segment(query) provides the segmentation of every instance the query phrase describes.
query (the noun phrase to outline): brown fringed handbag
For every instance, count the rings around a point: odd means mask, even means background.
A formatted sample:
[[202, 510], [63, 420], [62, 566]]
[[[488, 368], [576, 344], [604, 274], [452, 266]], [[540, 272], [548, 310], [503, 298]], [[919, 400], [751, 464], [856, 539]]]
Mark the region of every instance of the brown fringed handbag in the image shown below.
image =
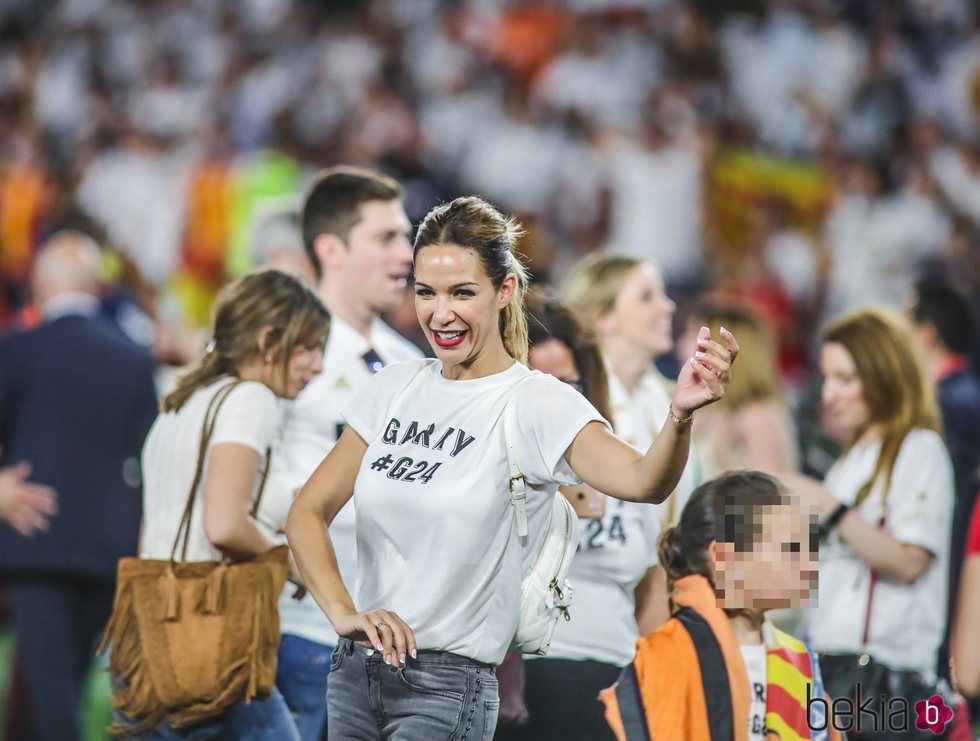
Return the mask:
[[[110, 729], [117, 734], [141, 733], [153, 729], [166, 719], [175, 730], [205, 721], [241, 703], [268, 696], [275, 684], [277, 651], [280, 642], [278, 600], [288, 574], [288, 548], [283, 544], [247, 562], [186, 562], [186, 558], [193, 505], [215, 419], [237, 381], [219, 390], [206, 411], [195, 476], [169, 560], [121, 558], [112, 614], [98, 651], [111, 647], [109, 665], [112, 676], [114, 708], [124, 716]], [[250, 514], [257, 514], [269, 468], [270, 455], [267, 451], [260, 487]], [[181, 559], [175, 558], [182, 538]]]

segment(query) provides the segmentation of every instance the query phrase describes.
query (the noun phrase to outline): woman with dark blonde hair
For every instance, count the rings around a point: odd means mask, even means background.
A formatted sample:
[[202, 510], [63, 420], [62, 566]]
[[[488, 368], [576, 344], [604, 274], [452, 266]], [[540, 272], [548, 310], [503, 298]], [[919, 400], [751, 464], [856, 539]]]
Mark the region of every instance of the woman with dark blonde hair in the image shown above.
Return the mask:
[[[810, 638], [822, 657], [828, 692], [833, 698], [853, 697], [859, 684], [863, 697], [873, 697], [872, 706], [879, 711], [878, 694], [924, 700], [935, 693], [937, 652], [944, 635], [953, 485], [951, 461], [940, 433], [940, 423], [934, 387], [916, 353], [914, 335], [902, 317], [885, 309], [865, 308], [835, 319], [822, 333], [823, 402], [831, 423], [848, 436], [847, 448], [820, 485], [799, 475], [789, 479], [818, 505], [823, 517], [819, 604], [808, 616]], [[873, 737], [915, 738], [915, 711], [909, 706], [906, 731]], [[863, 737], [872, 735], [865, 726]]]
[[[654, 360], [674, 349], [673, 322], [675, 305], [668, 295], [659, 269], [652, 263], [618, 253], [595, 253], [574, 266], [564, 285], [563, 298], [582, 312], [594, 330], [607, 371], [613, 430], [640, 450], [649, 445], [658, 432], [661, 417], [671, 405], [672, 383], [657, 370]], [[669, 617], [664, 573], [657, 564], [655, 550], [651, 550], [648, 572], [636, 588], [637, 618], [641, 634], [650, 631]], [[667, 503], [644, 511], [653, 533], [675, 522], [690, 494], [702, 479], [696, 447]], [[689, 348], [690, 357], [702, 351], [703, 329], [699, 328]], [[591, 541], [591, 548], [603, 547], [604, 539], [618, 535], [618, 529], [606, 530], [600, 537]], [[723, 338], [729, 330], [721, 326], [718, 331]]]
[[[567, 383], [527, 369], [528, 331], [522, 303], [528, 280], [514, 248], [521, 229], [481, 197], [464, 197], [432, 209], [420, 225], [414, 247], [416, 311], [437, 358], [389, 365], [376, 374], [347, 410], [347, 430], [298, 495], [288, 518], [286, 532], [307, 586], [341, 637], [333, 656], [328, 697], [328, 735], [339, 738], [388, 739], [488, 738], [493, 734], [499, 702], [494, 667], [502, 660], [520, 625], [524, 563], [536, 561], [547, 535], [559, 485], [575, 485], [583, 480], [616, 498], [657, 503], [670, 495], [687, 458], [691, 412], [723, 395], [737, 346], [731, 337], [724, 347], [704, 336], [702, 355], [686, 363], [660, 434], [644, 455], [612, 434], [596, 409]], [[357, 502], [358, 594], [355, 602], [340, 577], [327, 526], [352, 495]], [[513, 499], [507, 484], [516, 480], [526, 485], [526, 500]], [[505, 435], [505, 411], [512, 400], [513, 433]], [[512, 474], [511, 458], [521, 473]]]
[[[170, 559], [200, 455], [205, 457], [200, 482], [192, 494], [194, 501], [183, 561], [249, 560], [273, 548], [284, 525], [292, 495], [275, 489], [273, 480], [265, 481], [270, 451], [280, 426], [278, 399], [293, 399], [322, 368], [323, 348], [329, 328], [329, 313], [311, 290], [295, 278], [275, 269], [249, 272], [225, 287], [215, 302], [212, 338], [202, 359], [178, 379], [176, 388], [164, 398], [161, 411], [148, 435], [142, 454], [144, 509], [140, 554], [143, 559]], [[278, 689], [267, 699], [244, 703], [194, 729], [224, 738], [249, 739], [299, 739], [294, 723]], [[206, 415], [217, 398], [222, 398], [206, 449], [199, 451]], [[140, 738], [183, 738], [184, 731], [173, 730], [166, 721]], [[253, 518], [250, 509], [260, 495], [260, 505]]]
[[708, 326], [714, 333], [724, 326], [737, 335], [745, 357], [723, 401], [700, 414], [693, 425], [703, 477], [709, 480], [726, 471], [744, 469], [763, 470], [775, 474], [797, 471], [799, 466], [796, 430], [791, 413], [780, 388], [774, 343], [768, 328], [749, 310], [738, 306], [707, 302], [695, 306], [677, 343], [681, 356], [694, 345], [700, 326]]

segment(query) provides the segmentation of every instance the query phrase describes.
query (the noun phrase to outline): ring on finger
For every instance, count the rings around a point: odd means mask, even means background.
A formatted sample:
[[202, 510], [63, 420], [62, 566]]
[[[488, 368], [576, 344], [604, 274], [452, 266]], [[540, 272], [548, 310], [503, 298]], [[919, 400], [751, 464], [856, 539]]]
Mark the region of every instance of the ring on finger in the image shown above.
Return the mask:
[[380, 630], [382, 626], [386, 626], [388, 625], [384, 621], [380, 621], [375, 624], [376, 629]]

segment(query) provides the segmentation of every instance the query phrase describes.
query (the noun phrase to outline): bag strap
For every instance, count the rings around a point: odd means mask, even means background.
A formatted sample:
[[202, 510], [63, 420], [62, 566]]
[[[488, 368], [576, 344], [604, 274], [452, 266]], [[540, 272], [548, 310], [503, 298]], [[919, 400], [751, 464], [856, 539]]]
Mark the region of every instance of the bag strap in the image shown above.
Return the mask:
[[[874, 594], [875, 589], [878, 579], [878, 573], [873, 569], [871, 569], [867, 605], [864, 622], [862, 636], [862, 648], [866, 648], [868, 642]], [[878, 528], [884, 530], [886, 519], [886, 515], [884, 512], [879, 519]]]
[[704, 694], [708, 727], [711, 741], [723, 741], [736, 738], [735, 723], [734, 699], [722, 647], [710, 624], [704, 617], [691, 607], [681, 607], [674, 615], [687, 633], [694, 647], [700, 671], [702, 688]]
[[517, 462], [516, 449], [514, 443], [517, 437], [516, 402], [517, 390], [533, 376], [530, 374], [519, 380], [512, 388], [510, 397], [507, 402], [503, 414], [503, 427], [505, 447], [507, 455], [509, 471], [508, 485], [516, 522], [517, 533], [519, 537], [526, 537], [528, 533], [528, 525], [526, 507], [526, 478], [521, 471]]
[[[236, 379], [221, 387], [211, 399], [205, 412], [194, 478], [190, 488], [181, 521], [175, 538], [170, 557], [171, 563], [175, 563], [178, 546], [181, 550], [181, 561], [186, 561], [193, 507], [196, 492], [203, 476], [204, 463], [218, 413], [230, 394], [243, 381]], [[272, 448], [266, 451], [265, 465], [257, 498], [251, 512], [253, 518], [257, 512], [268, 474]]]
[[[866, 648], [868, 642], [874, 594], [878, 579], [877, 573], [869, 567], [870, 575], [867, 606], [862, 631], [862, 649]], [[890, 493], [890, 481], [882, 493], [881, 513], [878, 524], [879, 529], [884, 530], [886, 522], [889, 493]], [[875, 479], [871, 479], [859, 489], [858, 494], [852, 507], [856, 507], [871, 494], [875, 483]]]

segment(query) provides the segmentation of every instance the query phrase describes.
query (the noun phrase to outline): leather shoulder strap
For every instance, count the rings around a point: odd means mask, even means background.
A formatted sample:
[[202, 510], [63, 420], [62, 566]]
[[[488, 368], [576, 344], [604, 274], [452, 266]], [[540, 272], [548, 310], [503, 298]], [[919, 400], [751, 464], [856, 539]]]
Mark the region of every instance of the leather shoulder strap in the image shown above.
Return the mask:
[[264, 463], [264, 467], [261, 473], [261, 478], [256, 498], [250, 513], [253, 519], [257, 517], [263, 493], [270, 469], [272, 449], [270, 445], [266, 452]]
[[[243, 381], [236, 379], [219, 388], [212, 398], [205, 412], [202, 428], [195, 474], [188, 495], [181, 521], [174, 542], [170, 558], [171, 562], [175, 562], [178, 546], [181, 550], [181, 561], [186, 561], [192, 512], [197, 489], [201, 481], [205, 459], [218, 412], [234, 388]], [[263, 488], [268, 469], [268, 462], [269, 458], [267, 452], [266, 469], [263, 475]]]
[[533, 374], [529, 374], [516, 382], [511, 389], [511, 393], [503, 413], [503, 427], [505, 447], [508, 461], [509, 473], [508, 483], [516, 524], [517, 535], [522, 538], [528, 536], [528, 524], [526, 508], [526, 478], [518, 466], [515, 443], [517, 439], [516, 398], [519, 388], [531, 378]]

